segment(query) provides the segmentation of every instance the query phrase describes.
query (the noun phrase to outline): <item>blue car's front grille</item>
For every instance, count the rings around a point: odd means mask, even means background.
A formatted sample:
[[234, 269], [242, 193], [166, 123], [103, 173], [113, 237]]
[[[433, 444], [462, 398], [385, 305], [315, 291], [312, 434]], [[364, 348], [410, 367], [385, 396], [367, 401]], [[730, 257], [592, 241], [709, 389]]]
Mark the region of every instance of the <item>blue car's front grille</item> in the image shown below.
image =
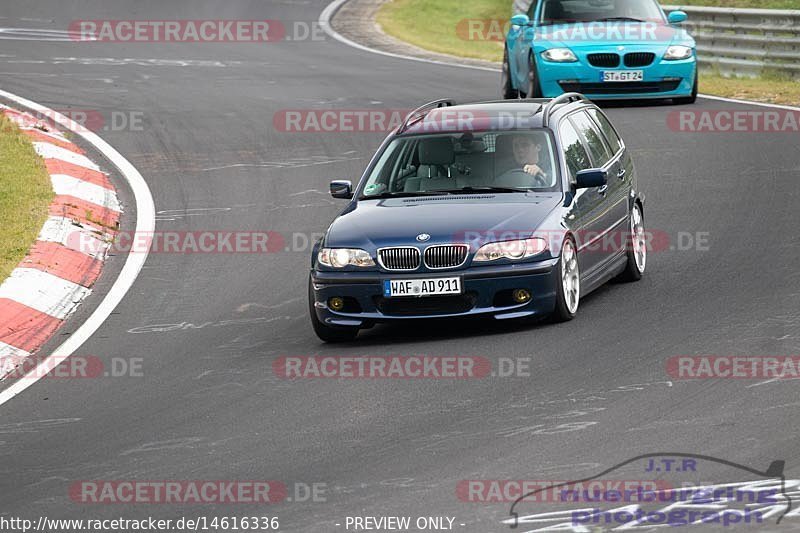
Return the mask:
[[465, 245], [443, 245], [439, 246], [432, 246], [426, 249], [424, 256], [426, 266], [431, 269], [435, 269], [452, 268], [460, 266], [466, 261], [469, 246]]
[[587, 56], [590, 64], [595, 67], [614, 68], [620, 66], [620, 56], [615, 53], [592, 53]]
[[643, 67], [652, 64], [655, 59], [655, 54], [651, 52], [633, 52], [625, 55], [624, 61], [626, 67]]
[[397, 248], [387, 248], [378, 250], [378, 257], [380, 265], [385, 269], [398, 271], [407, 270], [416, 270], [420, 264], [420, 252], [418, 248], [412, 247], [399, 247]]

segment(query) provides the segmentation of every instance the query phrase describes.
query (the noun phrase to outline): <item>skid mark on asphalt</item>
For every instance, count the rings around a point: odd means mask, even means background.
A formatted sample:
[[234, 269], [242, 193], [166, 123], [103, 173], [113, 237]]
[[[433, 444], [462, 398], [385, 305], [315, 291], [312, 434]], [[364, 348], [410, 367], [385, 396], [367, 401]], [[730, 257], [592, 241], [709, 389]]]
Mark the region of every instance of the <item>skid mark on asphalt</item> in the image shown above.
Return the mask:
[[297, 297], [277, 303], [278, 304], [267, 305], [255, 302], [243, 304], [236, 308], [236, 313], [242, 313], [247, 311], [253, 308], [265, 309], [269, 310], [273, 309], [277, 309], [290, 304], [304, 300], [301, 298]]
[[70, 57], [54, 57], [48, 60], [17, 60], [7, 61], [7, 63], [18, 64], [43, 64], [54, 65], [75, 64], [85, 66], [99, 66], [114, 67], [118, 66], [163, 67], [179, 67], [224, 68], [245, 66], [270, 67], [275, 66], [269, 63], [236, 61], [202, 60], [180, 60], [149, 58], [126, 58], [98, 57], [92, 58]]
[[326, 191], [322, 191], [315, 189], [310, 189], [303, 191], [299, 192], [288, 195], [290, 197], [299, 196], [309, 194], [316, 194], [326, 196], [330, 193]]
[[48, 419], [5, 424], [0, 425], [0, 434], [15, 434], [34, 433], [71, 424], [83, 420], [82, 418], [62, 418], [58, 419]]
[[285, 320], [287, 321], [296, 320], [306, 315], [300, 315], [298, 316], [281, 316], [265, 317], [247, 318], [218, 321], [211, 321], [197, 324], [185, 321], [180, 323], [148, 325], [129, 329], [127, 333], [135, 334], [156, 333], [164, 333], [168, 332], [197, 330], [206, 328], [210, 328], [262, 324]]
[[233, 213], [245, 210], [257, 208], [261, 212], [265, 212], [278, 210], [311, 208], [322, 207], [329, 207], [337, 203], [329, 199], [324, 202], [320, 203], [292, 204], [281, 204], [269, 203], [234, 206], [226, 208], [209, 208], [206, 210], [173, 210], [161, 211], [156, 216], [156, 220], [160, 222], [166, 222], [181, 221], [186, 218], [219, 214], [224, 213]]
[[333, 157], [333, 158], [318, 156], [314, 156], [307, 158], [302, 158], [288, 159], [284, 161], [264, 161], [257, 163], [241, 163], [215, 167], [205, 168], [200, 171], [207, 172], [238, 168], [274, 168], [278, 169], [285, 168], [301, 168], [339, 163], [344, 162], [361, 160], [361, 157]]
[[[51, 42], [69, 42], [74, 41], [80, 37], [78, 33], [70, 31], [52, 29], [32, 28], [0, 27], [0, 40], [40, 41]], [[42, 22], [38, 19], [19, 19], [26, 22]]]
[[184, 449], [184, 448], [193, 449], [198, 444], [206, 439], [199, 437], [188, 437], [183, 438], [149, 442], [133, 448], [120, 452], [121, 456], [143, 453], [148, 453], [167, 450]]
[[183, 220], [184, 218], [191, 217], [202, 216], [232, 211], [234, 207], [211, 207], [207, 208], [170, 209], [157, 211], [156, 216], [156, 221], [170, 221]]

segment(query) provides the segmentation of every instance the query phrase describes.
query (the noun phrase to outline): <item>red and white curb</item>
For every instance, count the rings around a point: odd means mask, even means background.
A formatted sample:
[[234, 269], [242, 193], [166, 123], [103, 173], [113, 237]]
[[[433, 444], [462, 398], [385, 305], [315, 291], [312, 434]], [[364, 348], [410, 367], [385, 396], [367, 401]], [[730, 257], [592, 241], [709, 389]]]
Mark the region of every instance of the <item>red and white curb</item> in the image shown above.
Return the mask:
[[[122, 301], [135, 282], [149, 255], [149, 243], [135, 254], [129, 254], [112, 285], [88, 317], [62, 342], [47, 357], [39, 356], [37, 366], [22, 379], [15, 381], [0, 391], [0, 406], [4, 405], [31, 386], [78, 350], [104, 323]], [[12, 102], [17, 106], [26, 108], [47, 117], [57, 125], [75, 134], [91, 145], [108, 161], [117, 168], [130, 189], [135, 207], [135, 219], [134, 234], [152, 234], [155, 230], [155, 205], [149, 186], [137, 168], [105, 140], [93, 132], [87, 130], [65, 116], [41, 104], [7, 91], [0, 89], [0, 97]], [[56, 214], [69, 213], [77, 217], [85, 213], [84, 205], [76, 201], [74, 205], [64, 205], [63, 210], [56, 210]], [[66, 147], [61, 138], [48, 132], [43, 132], [41, 141]], [[98, 217], [92, 215], [93, 222]], [[34, 131], [31, 135], [40, 135]]]
[[20, 359], [32, 355], [44, 345], [89, 294], [99, 276], [109, 248], [116, 234], [122, 209], [114, 187], [108, 177], [79, 147], [51, 125], [29, 114], [0, 105], [0, 110], [29, 137], [36, 151], [44, 160], [56, 195], [49, 209], [49, 216], [30, 251], [10, 276], [0, 284], [0, 379], [20, 363]]

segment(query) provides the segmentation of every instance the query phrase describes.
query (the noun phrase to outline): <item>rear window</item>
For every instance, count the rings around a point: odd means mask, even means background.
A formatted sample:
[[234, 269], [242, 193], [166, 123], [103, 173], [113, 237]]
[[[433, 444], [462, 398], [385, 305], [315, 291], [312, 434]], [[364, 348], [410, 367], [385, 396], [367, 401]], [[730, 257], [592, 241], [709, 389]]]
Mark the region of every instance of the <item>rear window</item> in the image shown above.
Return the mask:
[[623, 147], [620, 139], [613, 127], [603, 113], [596, 109], [589, 109], [588, 113], [600, 127], [614, 154], [616, 154]]
[[599, 131], [596, 127], [591, 119], [582, 111], [570, 115], [569, 117], [586, 142], [594, 162], [594, 167], [603, 167], [611, 159], [612, 155], [605, 143]]

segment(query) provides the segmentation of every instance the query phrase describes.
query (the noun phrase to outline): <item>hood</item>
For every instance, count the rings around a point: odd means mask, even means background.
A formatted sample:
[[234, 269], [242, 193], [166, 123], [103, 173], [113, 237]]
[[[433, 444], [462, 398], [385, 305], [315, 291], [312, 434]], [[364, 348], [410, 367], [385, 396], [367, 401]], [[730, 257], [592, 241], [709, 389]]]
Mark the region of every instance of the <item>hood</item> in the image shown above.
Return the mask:
[[[371, 252], [382, 247], [472, 242], [494, 240], [511, 240], [510, 235], [528, 235], [538, 227], [549, 213], [564, 200], [561, 193], [513, 193], [507, 194], [432, 196], [359, 201], [352, 210], [341, 215], [333, 222], [326, 237], [326, 246], [362, 248]], [[431, 235], [428, 240], [419, 243], [415, 237], [422, 234]]]
[[567, 47], [575, 49], [586, 48], [596, 48], [604, 46], [665, 46], [675, 43], [685, 44], [689, 46], [694, 44], [690, 36], [683, 28], [662, 23], [646, 22], [609, 21], [584, 23], [560, 24], [549, 26], [541, 26], [536, 29], [536, 37], [534, 42], [548, 42], [555, 46]]

